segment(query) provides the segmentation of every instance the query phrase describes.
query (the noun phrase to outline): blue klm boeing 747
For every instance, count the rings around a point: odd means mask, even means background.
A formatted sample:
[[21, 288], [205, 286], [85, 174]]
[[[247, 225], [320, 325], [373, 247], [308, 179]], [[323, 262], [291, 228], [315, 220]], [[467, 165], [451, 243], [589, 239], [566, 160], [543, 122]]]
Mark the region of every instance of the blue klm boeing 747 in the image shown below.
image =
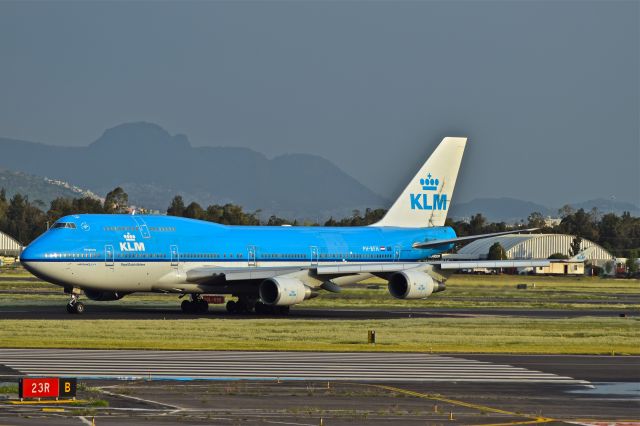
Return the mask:
[[446, 137], [439, 145], [379, 223], [364, 227], [305, 227], [229, 226], [178, 217], [143, 215], [104, 215], [82, 214], [63, 217], [22, 252], [21, 262], [30, 272], [46, 281], [63, 287], [71, 296], [67, 309], [69, 313], [83, 313], [84, 305], [78, 300], [82, 291], [90, 299], [99, 301], [116, 300], [134, 292], [157, 292], [190, 295], [181, 305], [184, 312], [205, 313], [209, 306], [201, 294], [231, 294], [239, 299], [227, 303], [228, 311], [286, 314], [291, 306], [318, 295], [322, 291], [339, 292], [342, 285], [377, 276], [387, 280], [390, 296], [402, 299], [422, 299], [445, 289], [445, 281], [452, 271], [459, 268], [545, 266], [549, 261], [444, 261], [433, 257], [453, 248], [456, 243], [505, 234], [509, 232], [457, 238], [452, 228], [444, 226], [467, 138]]

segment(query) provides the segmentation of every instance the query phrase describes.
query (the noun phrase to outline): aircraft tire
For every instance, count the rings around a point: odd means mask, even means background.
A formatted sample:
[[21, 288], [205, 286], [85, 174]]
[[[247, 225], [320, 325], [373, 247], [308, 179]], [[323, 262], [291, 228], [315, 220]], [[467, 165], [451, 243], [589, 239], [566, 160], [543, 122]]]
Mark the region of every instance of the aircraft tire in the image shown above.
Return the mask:
[[242, 314], [246, 314], [251, 312], [248, 305], [247, 305], [246, 301], [240, 301], [236, 302], [236, 313]]
[[83, 314], [85, 310], [84, 304], [81, 302], [76, 302], [73, 307], [74, 313], [77, 314]]
[[73, 305], [69, 303], [69, 304], [66, 305], [66, 307], [67, 313], [71, 314], [75, 313], [74, 310], [74, 305]]
[[204, 300], [197, 301], [195, 305], [197, 313], [203, 314], [208, 312], [209, 306], [208, 302]]
[[227, 302], [226, 307], [227, 312], [231, 313], [232, 314], [238, 313], [237, 304], [236, 302], [231, 300]]
[[255, 303], [255, 313], [260, 315], [265, 314], [267, 310], [265, 304], [259, 301]]
[[188, 300], [184, 300], [181, 304], [181, 308], [184, 313], [192, 313], [193, 311], [193, 304], [192, 302]]

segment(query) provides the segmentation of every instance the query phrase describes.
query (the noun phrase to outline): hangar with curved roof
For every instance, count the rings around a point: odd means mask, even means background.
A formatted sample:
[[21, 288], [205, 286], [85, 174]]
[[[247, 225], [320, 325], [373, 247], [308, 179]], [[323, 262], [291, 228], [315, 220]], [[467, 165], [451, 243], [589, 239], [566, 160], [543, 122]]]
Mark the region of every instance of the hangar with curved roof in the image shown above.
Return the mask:
[[0, 256], [15, 257], [19, 256], [21, 251], [22, 247], [19, 242], [10, 236], [0, 231]]
[[[570, 246], [575, 237], [574, 235], [562, 234], [515, 234], [494, 237], [474, 241], [458, 250], [458, 255], [463, 256], [466, 258], [486, 259], [491, 246], [497, 242], [504, 248], [508, 259], [546, 259], [551, 255], [555, 253], [561, 253], [569, 256]], [[594, 248], [586, 253], [586, 260], [594, 261], [611, 260], [614, 256], [606, 250], [597, 244], [587, 239], [582, 239], [581, 246], [581, 250], [585, 250], [590, 247]]]

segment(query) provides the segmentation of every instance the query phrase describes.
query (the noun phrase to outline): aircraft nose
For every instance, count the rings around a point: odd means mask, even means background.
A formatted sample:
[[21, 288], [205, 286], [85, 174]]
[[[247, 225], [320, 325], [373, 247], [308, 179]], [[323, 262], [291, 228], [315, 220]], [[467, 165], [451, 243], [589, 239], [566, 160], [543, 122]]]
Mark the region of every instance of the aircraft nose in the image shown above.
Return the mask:
[[23, 248], [22, 252], [20, 254], [20, 262], [23, 266], [27, 267], [27, 266], [30, 262], [33, 256], [33, 249], [32, 251], [28, 245], [27, 247]]
[[20, 255], [20, 263], [30, 272], [36, 274], [37, 272], [37, 261], [43, 259], [44, 255], [38, 246], [38, 243], [33, 243], [24, 248]]
[[20, 256], [21, 263], [25, 269], [35, 276], [45, 281], [56, 284], [65, 283], [65, 270], [62, 270], [55, 265], [56, 255], [49, 253], [52, 248], [51, 241], [45, 238], [39, 238], [27, 246], [22, 252]]

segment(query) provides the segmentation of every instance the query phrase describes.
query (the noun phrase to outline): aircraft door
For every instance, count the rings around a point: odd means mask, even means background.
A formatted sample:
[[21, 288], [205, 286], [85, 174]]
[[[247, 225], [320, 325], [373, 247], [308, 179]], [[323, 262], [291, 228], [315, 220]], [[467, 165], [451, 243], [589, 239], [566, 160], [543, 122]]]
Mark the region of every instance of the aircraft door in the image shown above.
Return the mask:
[[178, 246], [176, 245], [171, 245], [170, 248], [170, 256], [171, 266], [175, 269], [177, 269], [179, 264], [179, 253]]
[[114, 267], [114, 250], [112, 245], [105, 245], [105, 266], [112, 268]]
[[401, 245], [400, 247], [399, 245], [394, 247], [394, 261], [398, 261], [400, 260], [401, 252]]
[[253, 266], [253, 267], [257, 266], [256, 255], [256, 247], [254, 246], [248, 246], [247, 251], [248, 249], [248, 266]]
[[148, 227], [146, 223], [142, 217], [137, 217], [134, 215], [130, 216], [132, 217], [138, 228], [141, 234], [144, 239], [152, 237], [150, 235], [150, 233]]
[[318, 249], [316, 246], [312, 246], [310, 247], [311, 261], [311, 265], [318, 265]]

